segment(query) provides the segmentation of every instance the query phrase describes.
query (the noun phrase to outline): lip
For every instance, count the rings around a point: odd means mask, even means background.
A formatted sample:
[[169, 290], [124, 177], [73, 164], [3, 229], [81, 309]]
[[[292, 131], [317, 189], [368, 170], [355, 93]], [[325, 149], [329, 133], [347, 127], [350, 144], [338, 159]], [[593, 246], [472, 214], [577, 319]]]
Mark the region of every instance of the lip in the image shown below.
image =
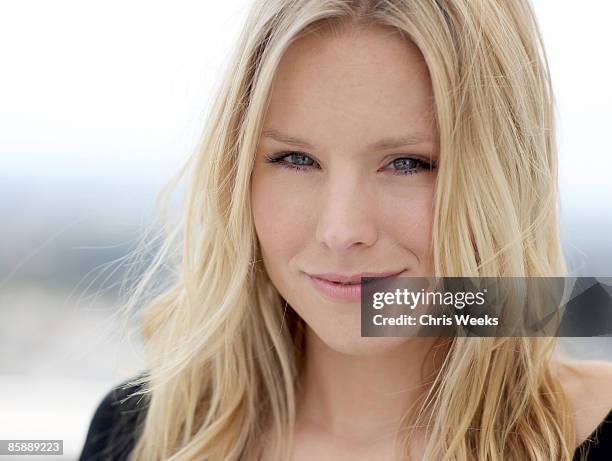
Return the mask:
[[355, 283], [360, 282], [361, 277], [380, 277], [382, 278], [400, 274], [404, 269], [397, 271], [378, 272], [380, 273], [372, 272], [364, 272], [352, 275], [346, 275], [334, 273], [307, 274], [311, 277], [333, 282], [348, 283]]
[[[337, 301], [356, 301], [361, 299], [361, 290], [362, 284], [360, 283], [362, 277], [372, 277], [383, 278], [396, 276], [405, 271], [401, 270], [399, 271], [392, 271], [379, 273], [371, 272], [367, 272], [351, 275], [346, 275], [334, 273], [307, 274], [318, 292], [331, 299]], [[338, 283], [354, 283], [354, 285], [341, 285]]]

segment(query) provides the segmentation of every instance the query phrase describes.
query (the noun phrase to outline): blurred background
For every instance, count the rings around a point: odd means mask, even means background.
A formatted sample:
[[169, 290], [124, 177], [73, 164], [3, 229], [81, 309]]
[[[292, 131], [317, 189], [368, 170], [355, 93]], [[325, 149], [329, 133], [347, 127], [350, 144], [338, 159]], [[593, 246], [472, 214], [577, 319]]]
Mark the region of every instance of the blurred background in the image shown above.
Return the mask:
[[[55, 459], [77, 459], [96, 405], [111, 387], [142, 369], [144, 363], [140, 337], [134, 324], [133, 334], [125, 334], [117, 314], [125, 288], [127, 257], [145, 231], [156, 228], [155, 196], [194, 148], [214, 90], [252, 0], [227, 0], [223, 2], [131, 0], [7, 0], [0, 2], [0, 360], [0, 439], [64, 439], [64, 456]], [[561, 203], [564, 246], [573, 276], [612, 276], [612, 151], [611, 123], [612, 89], [609, 84], [612, 64], [607, 57], [612, 40], [612, 29], [608, 25], [612, 4], [600, 0], [570, 1], [533, 0], [546, 46], [557, 100], [561, 170]], [[562, 345], [575, 357], [612, 359], [611, 338], [567, 339]]]

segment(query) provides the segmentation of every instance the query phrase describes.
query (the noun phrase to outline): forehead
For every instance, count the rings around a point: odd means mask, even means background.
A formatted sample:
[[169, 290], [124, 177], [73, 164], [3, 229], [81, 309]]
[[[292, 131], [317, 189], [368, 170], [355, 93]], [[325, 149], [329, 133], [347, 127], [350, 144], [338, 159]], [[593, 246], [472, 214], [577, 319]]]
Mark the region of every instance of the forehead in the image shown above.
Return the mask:
[[363, 144], [380, 138], [381, 134], [406, 135], [429, 133], [434, 137], [433, 97], [428, 69], [420, 52], [416, 46], [390, 29], [377, 26], [350, 28], [339, 35], [323, 34], [311, 34], [299, 39], [288, 48], [280, 63], [274, 78], [270, 98], [270, 103], [264, 124], [265, 128], [281, 130], [293, 134], [307, 136], [331, 147], [340, 140]]

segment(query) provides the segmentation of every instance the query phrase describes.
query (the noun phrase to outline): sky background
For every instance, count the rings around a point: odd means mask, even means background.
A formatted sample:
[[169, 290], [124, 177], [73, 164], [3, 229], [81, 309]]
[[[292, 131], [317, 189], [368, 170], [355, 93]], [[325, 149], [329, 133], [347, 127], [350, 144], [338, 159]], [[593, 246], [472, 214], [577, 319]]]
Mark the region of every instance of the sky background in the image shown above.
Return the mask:
[[[2, 59], [0, 82], [0, 152], [3, 177], [43, 180], [84, 179], [119, 182], [158, 181], [177, 168], [193, 147], [211, 91], [218, 78], [250, 3], [246, 0], [208, 1], [171, 1], [3, 0], [0, 4], [0, 55]], [[609, 23], [612, 5], [604, 0], [587, 0], [579, 4], [568, 0], [535, 0], [534, 4], [547, 48], [558, 104], [564, 201], [570, 209], [586, 207], [597, 209], [612, 198], [609, 176], [612, 171], [612, 139], [610, 135], [612, 98], [610, 83], [612, 60], [606, 58], [612, 41]]]
[[[0, 0], [0, 387], [0, 438], [64, 438], [65, 459], [74, 459], [80, 449], [94, 408], [110, 386], [132, 375], [143, 363], [138, 341], [128, 342], [114, 335], [121, 260], [153, 219], [155, 194], [193, 151], [212, 95], [245, 18], [251, 0], [198, 1], [112, 0]], [[612, 100], [610, 47], [612, 43], [612, 2], [601, 0], [537, 0], [533, 2], [548, 54], [557, 104], [560, 157], [562, 228], [565, 249], [574, 275], [612, 276]], [[595, 338], [582, 343], [568, 343], [579, 356], [609, 358], [610, 344]]]

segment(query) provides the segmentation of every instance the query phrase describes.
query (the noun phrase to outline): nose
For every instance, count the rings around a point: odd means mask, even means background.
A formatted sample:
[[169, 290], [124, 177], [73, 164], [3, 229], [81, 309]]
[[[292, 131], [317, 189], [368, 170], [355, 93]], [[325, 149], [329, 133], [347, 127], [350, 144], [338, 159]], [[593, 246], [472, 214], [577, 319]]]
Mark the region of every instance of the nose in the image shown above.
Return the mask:
[[317, 241], [332, 250], [338, 252], [345, 252], [353, 248], [373, 245], [377, 239], [377, 228], [374, 215], [375, 197], [367, 193], [367, 189], [357, 174], [350, 175], [341, 173], [338, 177], [329, 179], [324, 190], [320, 205], [316, 233]]

